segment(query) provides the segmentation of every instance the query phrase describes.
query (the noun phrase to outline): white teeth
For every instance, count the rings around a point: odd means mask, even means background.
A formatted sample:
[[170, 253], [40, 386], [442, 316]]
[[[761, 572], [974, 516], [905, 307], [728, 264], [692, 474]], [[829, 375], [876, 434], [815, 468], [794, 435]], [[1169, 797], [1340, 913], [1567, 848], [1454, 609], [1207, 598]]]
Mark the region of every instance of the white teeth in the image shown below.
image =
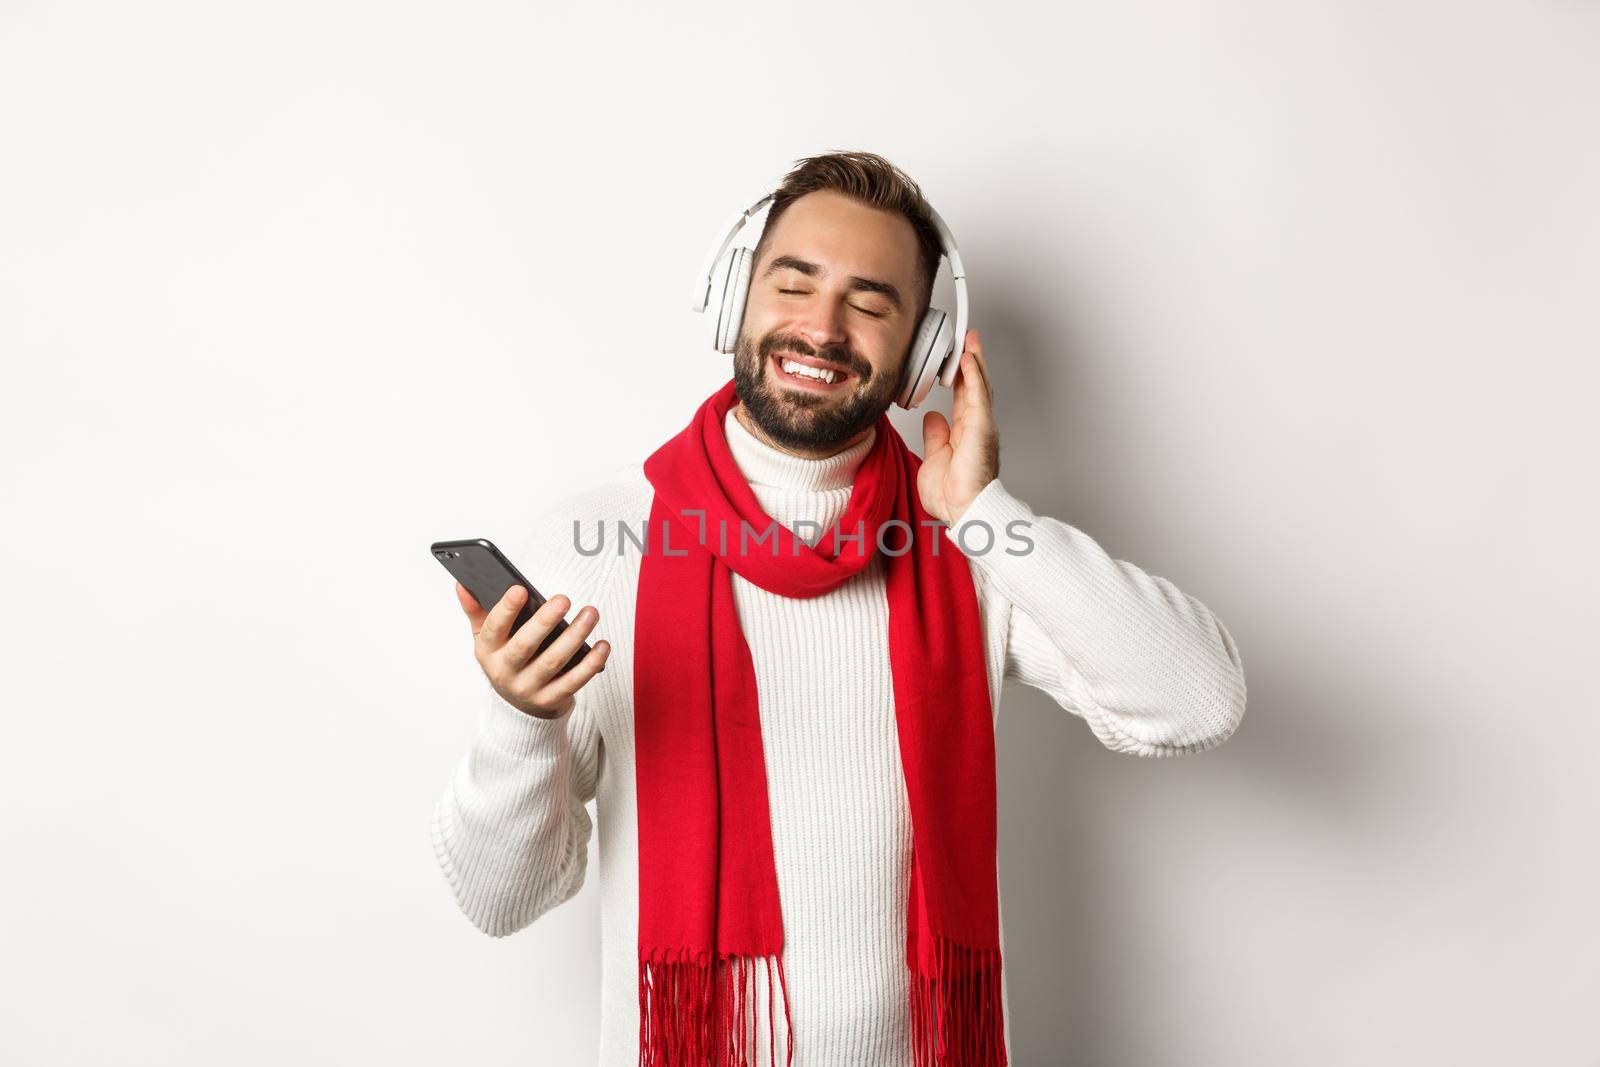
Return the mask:
[[782, 367], [786, 372], [804, 375], [818, 379], [831, 385], [835, 379], [835, 372], [830, 369], [820, 369], [801, 364], [792, 360], [783, 360]]

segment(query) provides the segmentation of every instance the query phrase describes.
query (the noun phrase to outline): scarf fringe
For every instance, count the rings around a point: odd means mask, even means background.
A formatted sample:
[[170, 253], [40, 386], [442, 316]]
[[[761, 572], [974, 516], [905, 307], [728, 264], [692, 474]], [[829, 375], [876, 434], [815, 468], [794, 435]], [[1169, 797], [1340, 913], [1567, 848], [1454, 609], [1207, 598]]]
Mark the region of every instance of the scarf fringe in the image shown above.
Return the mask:
[[785, 1020], [786, 1065], [793, 1062], [792, 1030], [788, 996], [781, 956], [723, 955], [712, 968], [710, 954], [682, 949], [655, 949], [639, 961], [640, 1067], [756, 1067], [760, 1027], [756, 1001], [756, 962], [761, 960], [766, 965], [768, 997], [768, 1063], [776, 1066], [775, 1014], [771, 1000], [773, 967], [776, 962]]
[[1001, 955], [998, 948], [968, 949], [939, 936], [935, 938], [936, 972], [930, 976], [912, 973], [911, 1014], [913, 1037], [913, 1062], [916, 1067], [1004, 1067], [1007, 1063], [1001, 990]]

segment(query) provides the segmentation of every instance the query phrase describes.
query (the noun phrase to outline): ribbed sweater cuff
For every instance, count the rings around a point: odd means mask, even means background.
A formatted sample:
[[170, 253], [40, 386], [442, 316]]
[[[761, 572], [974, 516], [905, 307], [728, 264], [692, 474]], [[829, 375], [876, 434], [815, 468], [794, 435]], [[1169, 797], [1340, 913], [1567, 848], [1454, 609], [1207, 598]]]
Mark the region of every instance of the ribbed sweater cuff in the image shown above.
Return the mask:
[[507, 702], [491, 688], [489, 694], [489, 705], [483, 727], [489, 741], [497, 748], [511, 756], [521, 759], [538, 759], [560, 757], [571, 747], [567, 732], [567, 720], [571, 713], [555, 719], [544, 719], [524, 712]]
[[[1018, 557], [1006, 554], [1008, 547], [1014, 554], [1030, 547], [1023, 538], [1031, 540], [1030, 528], [1038, 519], [1037, 514], [1023, 501], [1011, 494], [996, 476], [984, 487], [948, 532], [962, 553], [987, 570], [998, 556], [1008, 561]], [[1018, 533], [1007, 532], [1007, 524], [1020, 519], [1029, 525], [1017, 527]]]
[[[1055, 546], [1040, 546], [1041, 518], [1026, 502], [1012, 495], [996, 477], [985, 486], [950, 531], [958, 547], [996, 588], [1033, 617], [1041, 620], [1051, 618], [1051, 608], [1060, 601], [1064, 560], [1050, 555]], [[1008, 530], [1008, 524], [1021, 519], [1014, 532]]]

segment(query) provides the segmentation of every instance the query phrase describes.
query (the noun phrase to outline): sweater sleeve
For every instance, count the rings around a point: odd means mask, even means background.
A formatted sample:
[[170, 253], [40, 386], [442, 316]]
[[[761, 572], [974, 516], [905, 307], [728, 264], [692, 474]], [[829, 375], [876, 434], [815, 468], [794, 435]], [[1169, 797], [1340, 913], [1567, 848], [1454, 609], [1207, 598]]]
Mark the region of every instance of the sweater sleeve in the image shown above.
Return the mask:
[[[431, 835], [435, 857], [462, 912], [484, 933], [499, 938], [518, 932], [575, 895], [584, 883], [592, 825], [587, 805], [595, 796], [602, 741], [596, 726], [597, 677], [576, 692], [573, 710], [553, 721], [529, 715], [502, 699], [483, 679], [484, 700], [476, 734], [432, 812]], [[567, 594], [574, 610], [596, 600], [600, 561], [585, 560], [571, 549], [571, 519], [559, 510], [546, 515], [516, 563], [543, 595]]]
[[596, 740], [587, 686], [578, 693], [575, 709], [559, 719], [545, 720], [525, 713], [501, 699], [486, 683], [486, 708], [477, 735], [434, 808], [431, 829], [435, 856], [463, 913], [484, 933], [500, 938], [524, 929], [548, 911], [572, 898], [584, 883], [592, 824], [586, 804], [595, 797]]
[[958, 548], [1010, 606], [1004, 678], [1045, 690], [1064, 709], [1083, 718], [1100, 741], [1110, 750], [1145, 756], [1167, 756], [1204, 751], [1226, 740], [1238, 727], [1245, 711], [1246, 689], [1240, 652], [1222, 622], [1200, 601], [1179, 591], [1171, 582], [1108, 555], [1090, 536], [1062, 521], [1037, 514], [994, 478], [948, 531]]

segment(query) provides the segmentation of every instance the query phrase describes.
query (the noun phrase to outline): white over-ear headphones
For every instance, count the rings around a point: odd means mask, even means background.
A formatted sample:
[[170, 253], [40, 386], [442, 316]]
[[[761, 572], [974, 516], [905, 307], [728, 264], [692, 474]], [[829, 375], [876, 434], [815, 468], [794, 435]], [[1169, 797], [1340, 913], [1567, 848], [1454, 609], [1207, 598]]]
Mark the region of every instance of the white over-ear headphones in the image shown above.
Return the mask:
[[[964, 340], [970, 313], [964, 268], [953, 237], [940, 215], [929, 206], [929, 212], [942, 241], [944, 255], [950, 265], [956, 291], [957, 311], [953, 330], [945, 311], [929, 306], [912, 340], [896, 404], [906, 409], [914, 409], [928, 394], [936, 377], [946, 388], [953, 386], [960, 360], [952, 357], [957, 339]], [[718, 352], [732, 353], [736, 348], [754, 265], [754, 249], [745, 246], [729, 247], [740, 229], [772, 198], [771, 192], [738, 214], [712, 251], [695, 282], [692, 310], [705, 313], [712, 342]]]

